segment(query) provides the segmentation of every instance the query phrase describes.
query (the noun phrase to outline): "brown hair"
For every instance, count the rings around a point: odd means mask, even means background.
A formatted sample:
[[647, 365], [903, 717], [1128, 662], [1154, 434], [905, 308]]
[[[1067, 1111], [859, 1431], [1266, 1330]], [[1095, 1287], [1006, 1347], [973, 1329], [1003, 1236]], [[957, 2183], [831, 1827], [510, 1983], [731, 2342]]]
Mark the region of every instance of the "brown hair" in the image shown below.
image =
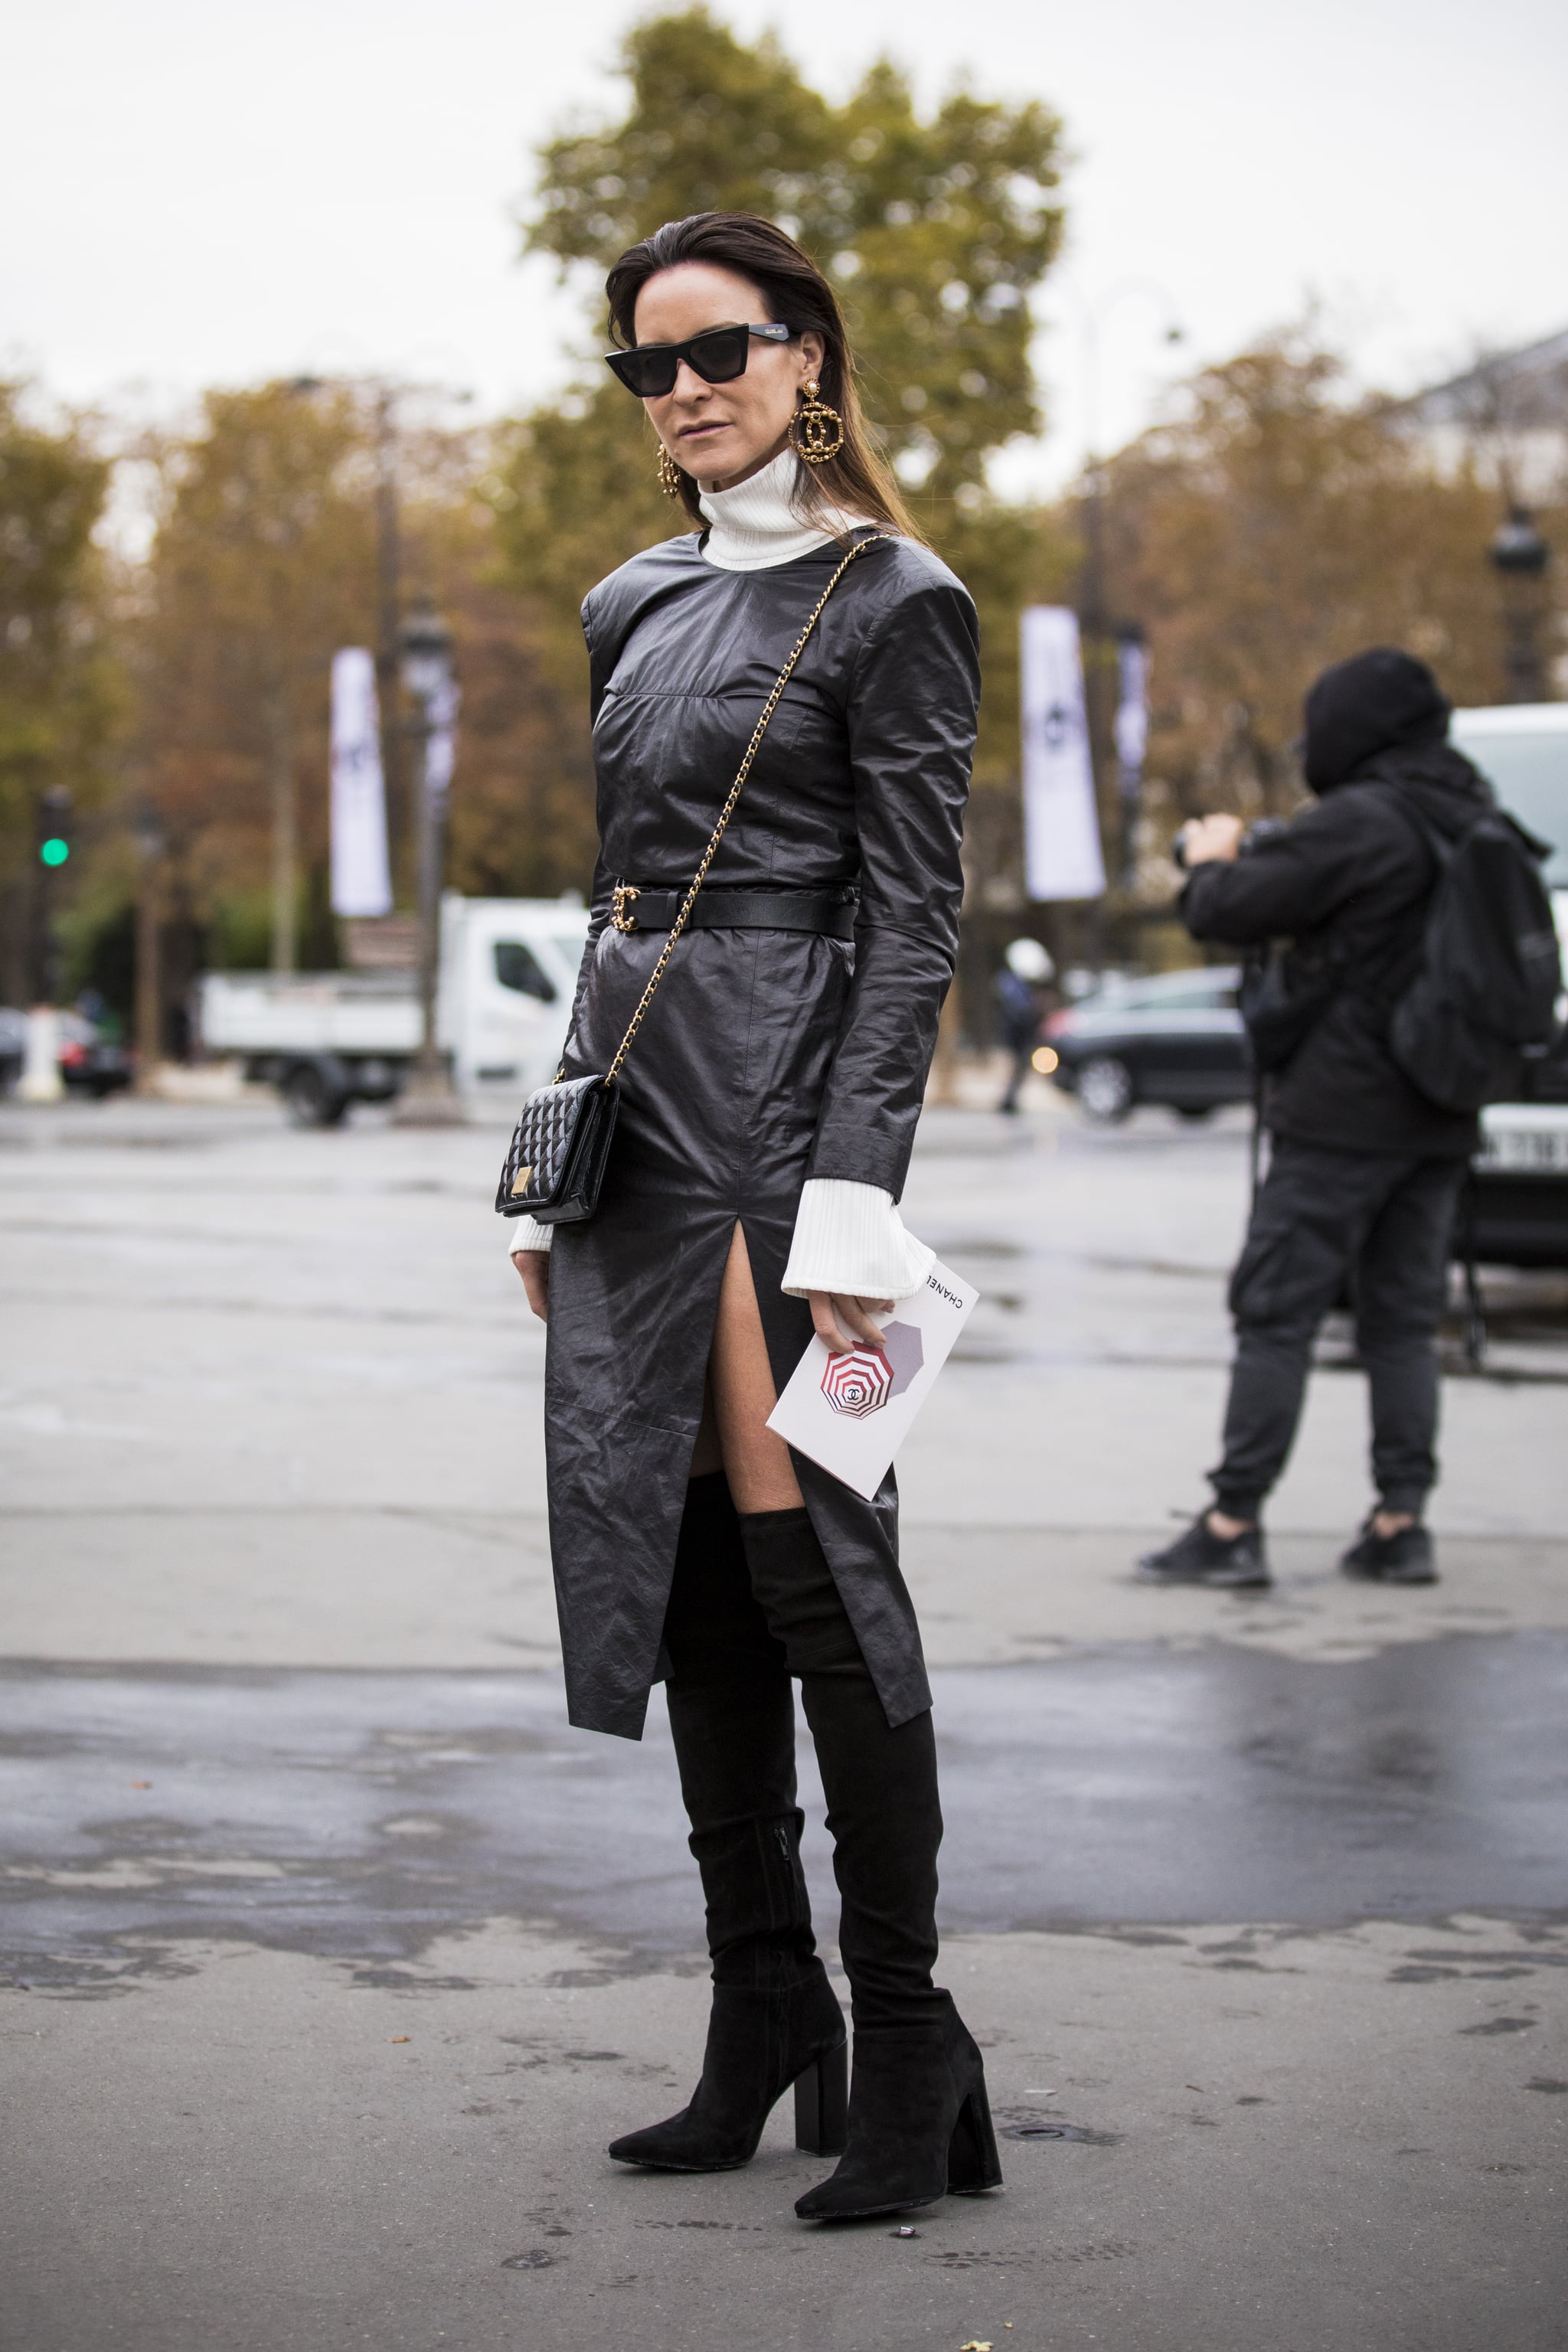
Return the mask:
[[[836, 456], [813, 467], [799, 462], [796, 501], [805, 518], [830, 523], [833, 509], [880, 521], [902, 535], [921, 541], [889, 467], [871, 439], [857, 395], [855, 363], [839, 303], [828, 280], [796, 242], [774, 223], [755, 215], [707, 211], [666, 225], [626, 251], [607, 273], [606, 289], [612, 333], [624, 349], [634, 345], [636, 299], [650, 278], [682, 263], [700, 262], [727, 268], [750, 280], [763, 298], [772, 321], [789, 325], [793, 336], [814, 329], [825, 345], [819, 378], [820, 397], [842, 420], [844, 442]], [[680, 500], [694, 521], [704, 526], [695, 478], [679, 467]]]

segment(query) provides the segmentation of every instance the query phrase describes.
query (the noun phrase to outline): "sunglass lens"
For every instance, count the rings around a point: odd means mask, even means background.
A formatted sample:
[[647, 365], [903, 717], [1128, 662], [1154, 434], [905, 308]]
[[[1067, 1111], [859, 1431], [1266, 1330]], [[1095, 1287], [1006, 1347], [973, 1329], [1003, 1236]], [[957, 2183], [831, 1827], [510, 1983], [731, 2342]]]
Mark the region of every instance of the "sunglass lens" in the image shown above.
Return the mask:
[[718, 383], [734, 380], [745, 372], [751, 340], [746, 327], [719, 328], [693, 338], [687, 351], [691, 366], [709, 383]]
[[650, 346], [606, 354], [606, 360], [616, 378], [638, 398], [665, 396], [673, 387], [678, 371], [678, 355], [668, 346]]

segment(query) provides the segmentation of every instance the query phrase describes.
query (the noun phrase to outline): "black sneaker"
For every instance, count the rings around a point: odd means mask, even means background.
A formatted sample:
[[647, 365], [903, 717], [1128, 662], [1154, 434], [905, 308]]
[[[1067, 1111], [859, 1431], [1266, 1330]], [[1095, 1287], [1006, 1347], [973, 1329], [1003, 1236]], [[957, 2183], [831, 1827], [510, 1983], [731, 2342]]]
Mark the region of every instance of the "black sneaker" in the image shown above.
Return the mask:
[[1257, 1525], [1226, 1540], [1209, 1530], [1206, 1511], [1169, 1546], [1142, 1557], [1135, 1565], [1139, 1579], [1155, 1584], [1194, 1584], [1223, 1590], [1267, 1587], [1271, 1583], [1262, 1531]]
[[1342, 1555], [1340, 1570], [1350, 1578], [1387, 1585], [1415, 1586], [1434, 1584], [1437, 1580], [1431, 1533], [1424, 1525], [1414, 1524], [1385, 1538], [1377, 1535], [1370, 1516], [1355, 1543]]

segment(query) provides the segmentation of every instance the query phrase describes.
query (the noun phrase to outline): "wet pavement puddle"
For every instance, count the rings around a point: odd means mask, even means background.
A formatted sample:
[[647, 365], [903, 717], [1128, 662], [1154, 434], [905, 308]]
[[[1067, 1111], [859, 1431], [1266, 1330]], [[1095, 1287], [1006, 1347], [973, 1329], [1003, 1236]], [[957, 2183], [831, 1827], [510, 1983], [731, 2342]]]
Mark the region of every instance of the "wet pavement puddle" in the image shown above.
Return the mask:
[[[138, 1970], [179, 1971], [178, 1938], [220, 1936], [376, 1963], [406, 1962], [450, 1926], [493, 1916], [552, 1921], [606, 1937], [646, 1964], [692, 1948], [701, 1916], [661, 1703], [640, 1748], [566, 1727], [557, 1678], [544, 1673], [398, 1673], [9, 1668], [0, 1679], [0, 1888], [13, 1979], [106, 1988]], [[942, 1863], [943, 1923], [951, 1929], [1015, 1929], [1254, 1919], [1325, 1927], [1365, 1916], [1436, 1921], [1459, 1909], [1542, 1920], [1565, 1909], [1563, 1797], [1568, 1782], [1568, 1634], [1456, 1635], [1343, 1663], [1298, 1661], [1234, 1646], [1121, 1648], [935, 1675], [947, 1832]], [[1254, 1975], [1289, 1968], [1289, 1957], [1240, 1938], [1193, 1948], [1185, 1966]], [[824, 1919], [835, 1912], [809, 1747], [801, 1749], [808, 1864]], [[1510, 1980], [1568, 1957], [1511, 1950], [1467, 1955], [1465, 1974]], [[1416, 1944], [1394, 1973], [1412, 1986], [1452, 1974], [1455, 1955]], [[1531, 2021], [1519, 2001], [1482, 2031], [1524, 2033]]]

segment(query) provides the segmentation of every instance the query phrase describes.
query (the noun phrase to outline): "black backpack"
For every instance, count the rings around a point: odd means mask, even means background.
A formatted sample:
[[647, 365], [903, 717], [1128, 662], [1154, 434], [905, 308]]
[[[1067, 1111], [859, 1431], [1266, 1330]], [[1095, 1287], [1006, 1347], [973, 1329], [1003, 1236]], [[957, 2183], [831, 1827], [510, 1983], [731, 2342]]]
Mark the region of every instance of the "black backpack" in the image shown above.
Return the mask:
[[1563, 982], [1552, 909], [1538, 867], [1551, 852], [1499, 807], [1488, 806], [1455, 838], [1430, 823], [1415, 794], [1399, 792], [1399, 800], [1437, 861], [1437, 876], [1427, 916], [1420, 970], [1393, 1005], [1387, 1039], [1394, 1060], [1412, 1084], [1436, 1106], [1454, 1112], [1473, 1112], [1516, 1082], [1523, 1060], [1548, 1050], [1556, 1030], [1555, 1004]]

